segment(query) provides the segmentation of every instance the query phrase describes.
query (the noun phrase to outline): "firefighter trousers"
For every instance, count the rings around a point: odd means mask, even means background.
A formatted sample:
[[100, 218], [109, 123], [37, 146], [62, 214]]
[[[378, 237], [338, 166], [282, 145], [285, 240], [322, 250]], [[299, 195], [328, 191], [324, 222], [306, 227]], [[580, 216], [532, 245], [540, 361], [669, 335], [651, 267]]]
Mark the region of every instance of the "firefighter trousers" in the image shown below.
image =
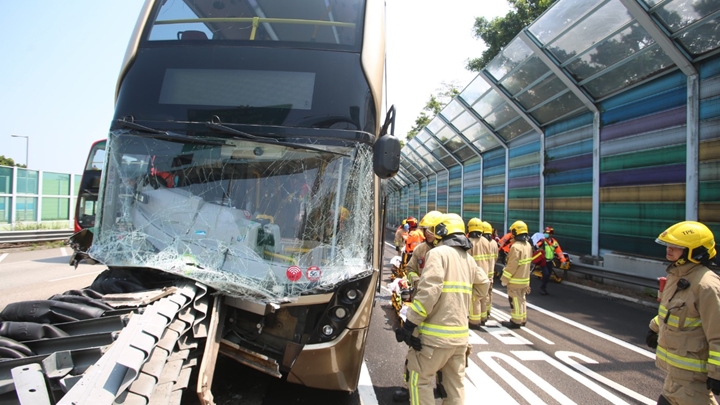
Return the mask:
[[523, 324], [527, 322], [526, 299], [526, 294], [529, 293], [530, 287], [528, 286], [522, 286], [518, 287], [514, 286], [508, 286], [507, 291], [509, 299], [511, 303], [512, 310], [511, 311], [511, 322], [518, 324]]
[[673, 405], [717, 405], [718, 403], [715, 399], [714, 395], [708, 390], [705, 382], [682, 380], [667, 376], [664, 382], [662, 394], [669, 403]]
[[408, 354], [408, 386], [411, 405], [435, 405], [435, 399], [433, 391], [433, 379], [438, 371], [442, 372], [442, 384], [448, 396], [442, 400], [442, 405], [464, 405], [465, 401], [464, 394], [464, 383], [467, 345], [460, 346], [436, 347], [424, 345], [421, 351], [410, 350]]
[[490, 278], [490, 283], [487, 296], [482, 299], [481, 304], [481, 308], [482, 320], [485, 321], [490, 315], [492, 307], [492, 297], [493, 283], [494, 279]]

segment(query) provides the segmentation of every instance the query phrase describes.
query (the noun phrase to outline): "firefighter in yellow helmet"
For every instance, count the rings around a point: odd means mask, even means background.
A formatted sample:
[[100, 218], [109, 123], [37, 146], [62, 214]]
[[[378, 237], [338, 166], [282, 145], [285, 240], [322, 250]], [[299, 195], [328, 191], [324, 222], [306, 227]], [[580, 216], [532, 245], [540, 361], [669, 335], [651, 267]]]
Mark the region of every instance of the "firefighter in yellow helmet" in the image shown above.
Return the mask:
[[510, 229], [514, 239], [507, 256], [507, 261], [501, 279], [502, 286], [507, 286], [508, 296], [511, 302], [511, 320], [501, 322], [502, 326], [513, 329], [519, 328], [527, 323], [526, 302], [526, 296], [530, 291], [529, 283], [530, 281], [530, 269], [532, 258], [532, 245], [528, 233], [528, 226], [522, 221], [516, 221], [511, 225]]
[[704, 224], [692, 221], [682, 221], [670, 227], [659, 235], [656, 242], [666, 247], [666, 257], [671, 263], [667, 269], [667, 280], [661, 298], [658, 315], [651, 320], [647, 340], [648, 346], [656, 349], [656, 366], [667, 373], [658, 404], [689, 405], [717, 404], [713, 394], [720, 395], [720, 279], [708, 266], [717, 253], [713, 233]]
[[[488, 276], [489, 280], [493, 280], [494, 274], [489, 267], [490, 246], [488, 240], [482, 237], [482, 221], [477, 218], [473, 218], [468, 221], [468, 237], [473, 245], [470, 252], [477, 264], [485, 271]], [[478, 328], [486, 323], [488, 317], [487, 298], [481, 300], [473, 301], [471, 307], [469, 319], [470, 327], [474, 329]]]
[[421, 276], [415, 297], [408, 311], [407, 319], [402, 328], [395, 331], [397, 340], [415, 349], [408, 352], [407, 365], [409, 372], [408, 386], [410, 394], [410, 403], [414, 405], [435, 405], [435, 400], [431, 383], [437, 371], [447, 397], [443, 399], [443, 404], [464, 404], [464, 375], [469, 332], [468, 321], [471, 300], [475, 297], [484, 297], [487, 293], [489, 281], [485, 272], [476, 263], [468, 252], [472, 246], [465, 234], [465, 223], [458, 214], [446, 214], [435, 228], [435, 237], [442, 242], [427, 254], [425, 267]]
[[395, 234], [394, 243], [397, 253], [401, 253], [403, 246], [405, 245], [405, 241], [407, 237], [407, 231], [403, 228], [407, 223], [407, 219], [404, 219], [401, 224], [397, 229]]
[[490, 286], [486, 301], [486, 305], [488, 317], [490, 316], [492, 305], [492, 295], [495, 265], [497, 261], [499, 248], [497, 241], [493, 237], [493, 229], [490, 223], [483, 221], [482, 224], [482, 235], [488, 242], [489, 249], [488, 260], [488, 268], [489, 266], [488, 276], [490, 280]]
[[[416, 291], [425, 263], [427, 252], [437, 245], [438, 240], [435, 239], [435, 226], [440, 223], [443, 217], [442, 213], [438, 211], [430, 211], [423, 217], [419, 223], [419, 229], [424, 232], [425, 242], [415, 247], [413, 254], [406, 267], [408, 283], [412, 290], [410, 291]], [[397, 390], [393, 393], [393, 402], [407, 402], [409, 395], [409, 390], [404, 387]], [[407, 382], [408, 375], [406, 365], [403, 366], [404, 380]]]

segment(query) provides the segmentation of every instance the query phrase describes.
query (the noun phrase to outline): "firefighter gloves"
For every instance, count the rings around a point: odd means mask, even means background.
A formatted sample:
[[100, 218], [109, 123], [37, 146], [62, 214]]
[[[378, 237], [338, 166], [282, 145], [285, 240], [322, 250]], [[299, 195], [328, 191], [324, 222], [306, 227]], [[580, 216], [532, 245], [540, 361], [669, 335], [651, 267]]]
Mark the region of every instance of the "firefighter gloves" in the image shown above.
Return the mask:
[[422, 343], [419, 337], [413, 336], [413, 332], [417, 325], [416, 325], [409, 321], [405, 321], [402, 328], [395, 329], [396, 340], [399, 342], [404, 342], [410, 347], [417, 351], [422, 351]]
[[712, 391], [714, 395], [720, 395], [720, 380], [717, 380], [713, 378], [708, 377], [706, 384], [707, 388]]
[[653, 349], [656, 349], [658, 345], [658, 333], [657, 333], [650, 329], [647, 334], [646, 337], [646, 342], [647, 346]]

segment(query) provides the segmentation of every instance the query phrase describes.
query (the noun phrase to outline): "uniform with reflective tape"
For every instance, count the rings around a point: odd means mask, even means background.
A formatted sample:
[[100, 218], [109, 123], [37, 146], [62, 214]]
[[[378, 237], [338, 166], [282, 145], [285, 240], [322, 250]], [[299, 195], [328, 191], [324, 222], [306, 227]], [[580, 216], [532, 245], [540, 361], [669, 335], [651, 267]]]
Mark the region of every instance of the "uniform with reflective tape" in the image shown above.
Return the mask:
[[[463, 236], [450, 241], [442, 240], [441, 245], [428, 252], [425, 265], [416, 294], [407, 316], [408, 320], [417, 325], [416, 332], [420, 336], [423, 346], [421, 351], [411, 350], [408, 355], [409, 384], [411, 405], [435, 404], [432, 386], [432, 381], [437, 371], [443, 372], [443, 385], [448, 396], [442, 403], [449, 404], [464, 404], [464, 388], [463, 384], [466, 354], [469, 333], [468, 320], [471, 300], [475, 297], [482, 297], [487, 294], [489, 281], [485, 272], [466, 250], [470, 248], [468, 239]], [[464, 245], [449, 246], [464, 238]]]
[[516, 238], [516, 240], [511, 247], [507, 257], [507, 263], [503, 271], [501, 282], [503, 286], [507, 286], [507, 292], [512, 304], [511, 317], [512, 322], [518, 324], [523, 324], [527, 321], [526, 304], [526, 296], [530, 291], [529, 283], [532, 258], [532, 247], [530, 242]]
[[401, 251], [405, 243], [405, 241], [407, 237], [407, 233], [401, 225], [396, 231], [394, 240], [394, 244], [398, 252]]
[[426, 255], [434, 246], [426, 242], [419, 245], [414, 249], [413, 254], [406, 267], [407, 277], [409, 286], [416, 289], [426, 261]]
[[[489, 264], [491, 254], [489, 241], [482, 236], [480, 237], [470, 237], [468, 238], [473, 245], [469, 252], [472, 256], [478, 266], [479, 266], [486, 272], [488, 279], [492, 282], [494, 275], [494, 273], [490, 267]], [[488, 293], [485, 298], [473, 299], [471, 307], [469, 319], [470, 323], [475, 325], [479, 324], [483, 321], [487, 320], [488, 316], [488, 303], [487, 298], [490, 294]]]
[[[673, 403], [677, 402], [676, 398], [682, 398], [683, 403], [702, 404], [716, 404], [715, 400], [704, 384], [708, 377], [720, 380], [720, 277], [704, 265], [690, 262], [679, 265], [670, 265], [667, 270], [668, 276], [661, 298], [658, 315], [650, 321], [650, 328], [659, 334], [656, 356], [657, 367], [668, 372], [662, 394]], [[678, 283], [681, 278], [687, 280], [689, 287], [678, 290]]]

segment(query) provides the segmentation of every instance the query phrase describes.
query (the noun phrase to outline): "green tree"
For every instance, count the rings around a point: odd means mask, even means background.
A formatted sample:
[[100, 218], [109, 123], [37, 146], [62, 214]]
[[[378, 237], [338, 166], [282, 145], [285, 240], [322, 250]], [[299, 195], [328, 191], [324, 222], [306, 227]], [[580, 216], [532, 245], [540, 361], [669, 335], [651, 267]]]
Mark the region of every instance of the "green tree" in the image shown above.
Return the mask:
[[455, 83], [441, 82], [441, 88], [436, 90], [438, 93], [430, 96], [430, 98], [416, 119], [415, 124], [406, 135], [407, 142], [414, 137], [426, 126], [430, 123], [435, 116], [456, 96], [460, 94], [459, 86]]
[[478, 72], [490, 62], [520, 31], [531, 23], [541, 15], [556, 0], [507, 0], [513, 10], [509, 12], [503, 17], [497, 17], [489, 21], [484, 17], [477, 17], [474, 26], [475, 34], [476, 38], [483, 40], [488, 47], [482, 54], [480, 58], [475, 58], [468, 60], [466, 68], [471, 71]]
[[0, 155], [0, 166], [16, 166], [24, 168], [26, 167], [26, 165], [15, 163], [13, 159], [11, 158], [7, 158], [3, 155]]

